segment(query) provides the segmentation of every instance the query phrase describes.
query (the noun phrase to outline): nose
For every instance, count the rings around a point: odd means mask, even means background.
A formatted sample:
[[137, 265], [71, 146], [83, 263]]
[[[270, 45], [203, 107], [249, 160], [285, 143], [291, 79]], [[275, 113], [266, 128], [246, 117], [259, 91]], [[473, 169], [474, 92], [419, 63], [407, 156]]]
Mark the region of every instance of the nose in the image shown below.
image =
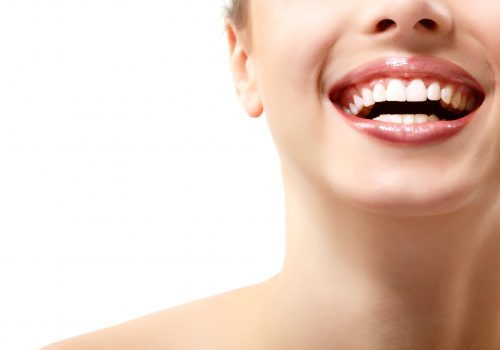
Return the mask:
[[369, 0], [371, 9], [362, 12], [370, 18], [365, 18], [364, 24], [366, 33], [380, 36], [389, 37], [396, 40], [399, 39], [406, 40], [419, 37], [424, 37], [428, 39], [431, 37], [440, 37], [448, 35], [453, 30], [453, 18], [448, 8], [439, 0], [378, 0], [373, 2]]

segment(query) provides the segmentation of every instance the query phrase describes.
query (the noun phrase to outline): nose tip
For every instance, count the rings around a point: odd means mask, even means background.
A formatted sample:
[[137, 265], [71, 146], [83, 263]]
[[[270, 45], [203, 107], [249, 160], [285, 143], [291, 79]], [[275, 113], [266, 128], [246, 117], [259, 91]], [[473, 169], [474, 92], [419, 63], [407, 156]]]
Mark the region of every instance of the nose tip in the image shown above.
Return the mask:
[[372, 14], [372, 20], [367, 31], [372, 34], [390, 34], [394, 36], [405, 36], [419, 34], [446, 34], [450, 32], [453, 26], [452, 16], [446, 7], [440, 2], [428, 0], [403, 0], [379, 1], [379, 7]]

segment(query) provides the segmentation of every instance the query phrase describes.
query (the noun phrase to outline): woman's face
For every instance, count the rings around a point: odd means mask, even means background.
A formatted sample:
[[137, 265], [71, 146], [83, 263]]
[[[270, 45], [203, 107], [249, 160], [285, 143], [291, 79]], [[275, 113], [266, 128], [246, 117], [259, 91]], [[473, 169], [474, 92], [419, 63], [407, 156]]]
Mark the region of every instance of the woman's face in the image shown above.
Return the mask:
[[[247, 64], [250, 92], [257, 96], [265, 111], [286, 172], [297, 178], [305, 178], [351, 204], [366, 210], [394, 215], [429, 215], [450, 212], [464, 207], [472, 201], [497, 197], [500, 181], [500, 46], [500, 1], [493, 0], [250, 0], [251, 29]], [[415, 114], [436, 114], [440, 117], [459, 118], [455, 121], [433, 121]], [[391, 114], [389, 121], [373, 121], [379, 114]], [[255, 104], [246, 106], [250, 113], [257, 111]], [[365, 119], [353, 116], [362, 108]], [[413, 114], [410, 118], [397, 114]]]

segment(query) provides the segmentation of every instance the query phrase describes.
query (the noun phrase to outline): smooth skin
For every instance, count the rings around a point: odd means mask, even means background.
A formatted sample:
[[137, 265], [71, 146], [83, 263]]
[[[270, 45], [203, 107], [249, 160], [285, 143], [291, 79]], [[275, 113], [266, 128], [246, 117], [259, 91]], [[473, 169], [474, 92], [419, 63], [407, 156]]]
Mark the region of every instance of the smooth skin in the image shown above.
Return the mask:
[[[335, 350], [500, 350], [500, 92], [500, 1], [493, 0], [250, 0], [250, 26], [246, 30], [227, 25], [232, 69], [238, 94], [249, 116], [258, 117], [265, 111], [281, 160], [286, 200], [286, 254], [282, 272], [263, 283], [191, 303], [109, 329], [50, 346], [46, 349], [100, 349]], [[475, 119], [460, 134], [445, 142], [430, 146], [400, 147], [363, 136], [340, 121], [328, 98], [325, 87], [351, 70], [377, 57], [429, 55], [449, 60], [461, 66], [476, 78], [485, 90], [485, 99]], [[386, 18], [395, 22], [389, 27], [377, 25]], [[434, 26], [421, 26], [421, 19], [433, 20]]]

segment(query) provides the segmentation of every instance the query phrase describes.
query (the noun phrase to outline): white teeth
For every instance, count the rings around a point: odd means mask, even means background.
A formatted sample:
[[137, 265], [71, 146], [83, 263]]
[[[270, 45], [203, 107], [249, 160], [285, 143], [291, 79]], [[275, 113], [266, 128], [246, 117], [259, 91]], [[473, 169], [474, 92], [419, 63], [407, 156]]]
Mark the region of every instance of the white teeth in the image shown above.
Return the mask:
[[433, 82], [429, 87], [427, 91], [427, 96], [429, 100], [434, 101], [439, 101], [441, 98], [441, 88], [439, 83], [437, 82]]
[[429, 116], [425, 114], [417, 114], [415, 117], [415, 123], [419, 124], [423, 123], [427, 123], [429, 120]]
[[404, 116], [403, 114], [402, 120], [403, 124], [410, 125], [415, 123], [415, 115], [411, 114], [405, 114]]
[[453, 93], [453, 88], [449, 85], [442, 89], [441, 94], [441, 98], [446, 104], [450, 104], [452, 99]]
[[386, 95], [386, 100], [389, 101], [394, 101], [405, 102], [406, 100], [406, 89], [402, 80], [394, 79], [389, 81], [387, 88]]
[[382, 84], [379, 83], [375, 85], [373, 93], [373, 100], [376, 102], [385, 102], [386, 100], [386, 90]]
[[403, 115], [399, 114], [383, 114], [378, 117], [373, 119], [375, 120], [383, 122], [408, 125], [419, 124], [438, 121], [441, 120], [437, 116], [433, 115], [429, 116], [424, 114], [407, 114]]
[[402, 115], [400, 114], [390, 114], [389, 117], [389, 122], [393, 123], [402, 124]]
[[460, 105], [462, 97], [462, 94], [459, 92], [458, 92], [454, 94], [451, 101], [451, 105], [453, 109], [458, 109], [458, 108]]
[[354, 103], [359, 112], [360, 111], [362, 110], [364, 105], [363, 100], [362, 98], [356, 95], [354, 97]]
[[376, 120], [384, 122], [389, 122], [389, 119], [390, 115], [387, 114], [381, 115], [378, 117], [373, 119]]
[[424, 102], [426, 101], [428, 97], [427, 90], [423, 81], [419, 79], [418, 79], [411, 81], [411, 82], [406, 89], [406, 100], [410, 102]]
[[[372, 107], [375, 103], [388, 101], [395, 102], [414, 102], [439, 101], [443, 108], [456, 113], [465, 111], [470, 112], [477, 106], [477, 98], [464, 94], [460, 91], [456, 91], [456, 88], [450, 84], [442, 87], [442, 84], [436, 81], [431, 83], [427, 88], [422, 79], [415, 79], [411, 81], [405, 87], [405, 81], [398, 79], [390, 79], [387, 84], [387, 89], [382, 81], [376, 82], [372, 90], [367, 87], [360, 89], [361, 92], [352, 96], [352, 100], [348, 107], [344, 106], [348, 113], [362, 117], [368, 116]], [[402, 123], [407, 124], [412, 124], [408, 115], [405, 120], [405, 115], [393, 114], [392, 115], [386, 114], [384, 118], [388, 120], [392, 118], [394, 123], [399, 123], [399, 118], [393, 116], [401, 116]], [[411, 115], [416, 117], [413, 123], [419, 123], [424, 122], [423, 115]]]
[[365, 107], [368, 107], [374, 105], [375, 103], [373, 96], [373, 92], [369, 89], [368, 88], [364, 88], [363, 90], [362, 88], [362, 93], [363, 103]]

